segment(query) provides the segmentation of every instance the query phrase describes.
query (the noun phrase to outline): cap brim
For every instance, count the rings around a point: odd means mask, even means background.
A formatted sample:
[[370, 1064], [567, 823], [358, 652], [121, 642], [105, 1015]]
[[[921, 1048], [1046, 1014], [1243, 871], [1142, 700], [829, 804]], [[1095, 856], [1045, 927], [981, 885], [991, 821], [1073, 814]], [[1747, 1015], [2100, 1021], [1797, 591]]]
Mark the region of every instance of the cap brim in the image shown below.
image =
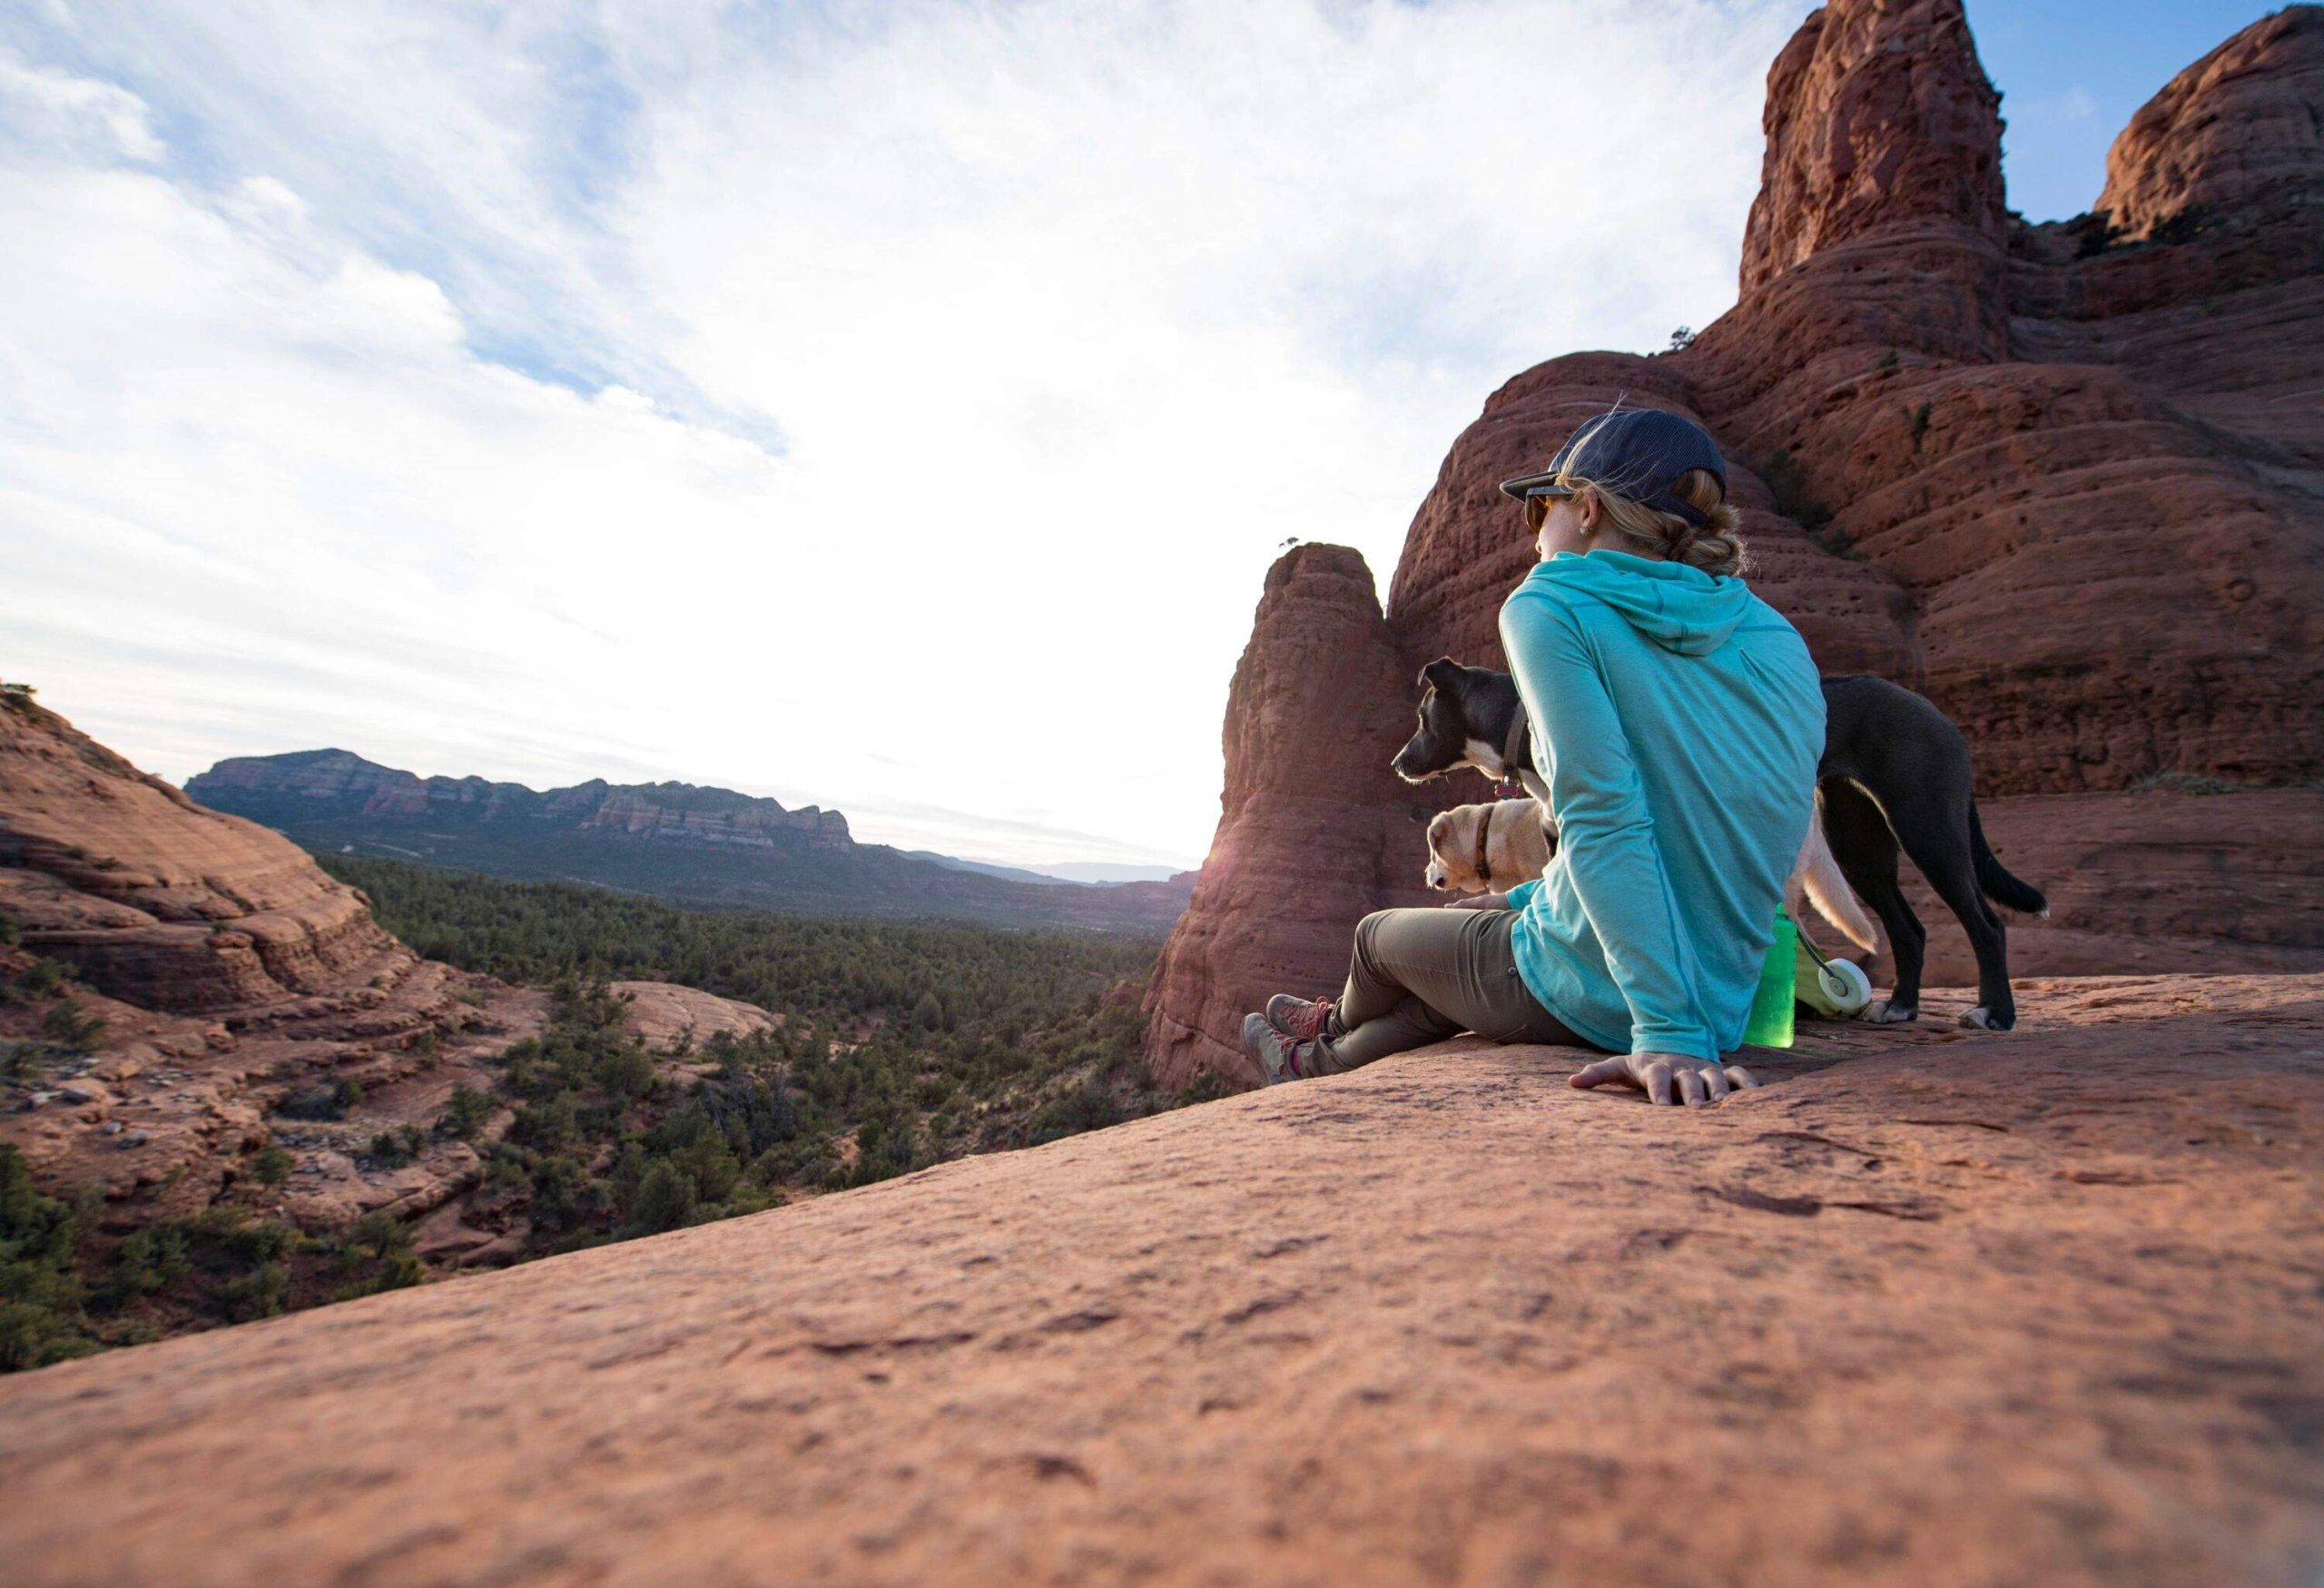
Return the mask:
[[1502, 482], [1499, 488], [1502, 493], [1519, 501], [1536, 496], [1563, 496], [1571, 494], [1566, 488], [1558, 484], [1558, 474], [1552, 471], [1519, 477]]

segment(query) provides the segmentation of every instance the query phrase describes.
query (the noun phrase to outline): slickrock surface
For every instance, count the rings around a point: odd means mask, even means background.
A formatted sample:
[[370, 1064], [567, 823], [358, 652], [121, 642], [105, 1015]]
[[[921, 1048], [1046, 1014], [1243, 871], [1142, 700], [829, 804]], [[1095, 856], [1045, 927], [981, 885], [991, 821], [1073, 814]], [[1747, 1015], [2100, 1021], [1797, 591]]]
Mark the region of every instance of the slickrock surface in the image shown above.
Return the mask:
[[1566, 1088], [1572, 1051], [1447, 1044], [1343, 1077], [1247, 1095], [763, 1215], [44, 1369], [0, 1385], [0, 1555], [18, 1583], [2229, 1583], [2308, 1588], [2324, 1560], [2324, 977], [2101, 980], [2028, 988], [2026, 1024], [2011, 1036], [1847, 1029], [1764, 1063], [1768, 1087], [1701, 1113]]
[[[244, 1202], [311, 1229], [335, 1228], [374, 1210], [415, 1220], [460, 1198], [481, 1177], [479, 1149], [507, 1127], [505, 1110], [468, 1141], [429, 1137], [410, 1162], [375, 1165], [364, 1156], [373, 1136], [412, 1125], [431, 1131], [458, 1086], [491, 1090], [485, 1063], [547, 1023], [549, 998], [419, 958], [374, 922], [363, 894], [327, 876], [299, 847], [256, 824], [202, 808], [28, 701], [0, 705], [0, 911], [18, 926], [20, 947], [0, 947], [0, 978], [13, 979], [47, 955], [71, 968], [73, 1004], [104, 1028], [87, 1056], [47, 1067], [40, 1082], [7, 1088], [0, 1140], [20, 1149], [44, 1190], [102, 1198], [101, 1225], [114, 1233], [207, 1208], [231, 1187]], [[766, 1011], [688, 988], [630, 981], [632, 1031], [659, 1048], [690, 1027], [696, 1041], [770, 1023]], [[0, 1001], [0, 1040], [35, 1038], [54, 1003]], [[289, 1179], [261, 1195], [250, 1185], [253, 1156], [271, 1142], [294, 1160]], [[296, 1119], [281, 1111], [340, 1089], [358, 1098], [336, 1119]], [[460, 1261], [507, 1259], [495, 1248]]]
[[659, 1049], [687, 1039], [697, 1046], [721, 1032], [744, 1036], [780, 1023], [778, 1018], [755, 1006], [691, 987], [655, 981], [618, 981], [611, 983], [611, 991], [630, 1001], [625, 1023], [631, 1033], [650, 1047]]
[[[1544, 461], [1582, 418], [1624, 399], [1691, 415], [1720, 439], [1753, 548], [1752, 585], [1797, 623], [1826, 673], [1876, 672], [1925, 692], [1968, 734], [1985, 798], [2118, 795], [2169, 774], [2270, 786], [2291, 799], [2324, 774], [2324, 7], [2294, 5], [2244, 30], [2166, 86], [2116, 143], [2100, 204], [2119, 213], [2033, 228], [2005, 212], [1996, 106], [1958, 0], [1837, 0], [1809, 16], [1768, 73], [1763, 179], [1744, 241], [1740, 301], [1683, 351], [1653, 357], [1591, 351], [1552, 359], [1506, 382], [1454, 444], [1409, 531], [1387, 601], [1386, 639], [1403, 665], [1390, 702], [1353, 701], [1341, 719], [1275, 725], [1265, 740], [1272, 761], [1391, 754], [1408, 730], [1417, 667], [1438, 654], [1502, 666], [1495, 615], [1530, 560], [1528, 537], [1494, 482]], [[2140, 876], [2191, 863], [2164, 858], [2196, 825], [2169, 799], [2090, 806], [2055, 801], [1986, 816], [2026, 857], [2014, 868], [2064, 902], [2052, 926], [2011, 923], [2018, 969], [2304, 968], [2324, 957], [2312, 845], [2267, 816], [2259, 843], [2203, 841], [2210, 869], [2178, 908]], [[1351, 812], [1339, 832], [1277, 819], [1264, 791], [1240, 806], [1237, 867], [1277, 875], [1334, 865], [1344, 843], [1401, 885], [1424, 861], [1417, 829], [1373, 861], [1381, 812]], [[1207, 1052], [1222, 1077], [1249, 1073], [1231, 1051], [1243, 1002], [1183, 963], [1155, 992], [1148, 1049], [1161, 1062]], [[1264, 929], [1222, 921], [1199, 891], [1178, 937], [1250, 937], [1238, 966], [1279, 951]], [[1336, 935], [1317, 912], [1283, 929], [1281, 942], [1337, 937], [1388, 896], [1357, 897], [1341, 882]], [[1394, 809], [1481, 798], [1483, 784], [1470, 777], [1393, 795]], [[1937, 970], [1964, 969], [1957, 927], [1933, 916]], [[1287, 693], [1298, 685], [1262, 624], [1252, 649]], [[1228, 704], [1228, 740], [1252, 736], [1236, 697]], [[2287, 848], [2301, 857], [2289, 879], [2268, 861]]]
[[100, 991], [148, 1008], [188, 1013], [290, 1000], [299, 994], [406, 971], [414, 957], [376, 926], [359, 893], [326, 876], [300, 849], [251, 822], [203, 809], [30, 702], [10, 702], [0, 706], [0, 908], [18, 923], [25, 948], [63, 960]]

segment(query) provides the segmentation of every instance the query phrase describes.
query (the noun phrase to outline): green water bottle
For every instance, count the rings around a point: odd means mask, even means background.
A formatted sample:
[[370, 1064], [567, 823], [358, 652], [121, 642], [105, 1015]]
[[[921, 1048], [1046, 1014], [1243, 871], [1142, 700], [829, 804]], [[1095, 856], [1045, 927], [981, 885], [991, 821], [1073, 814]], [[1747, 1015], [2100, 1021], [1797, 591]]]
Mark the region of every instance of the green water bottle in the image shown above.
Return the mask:
[[1774, 938], [1763, 965], [1743, 1038], [1746, 1044], [1779, 1049], [1793, 1046], [1796, 965], [1797, 941], [1796, 927], [1787, 915], [1779, 912], [1776, 917]]

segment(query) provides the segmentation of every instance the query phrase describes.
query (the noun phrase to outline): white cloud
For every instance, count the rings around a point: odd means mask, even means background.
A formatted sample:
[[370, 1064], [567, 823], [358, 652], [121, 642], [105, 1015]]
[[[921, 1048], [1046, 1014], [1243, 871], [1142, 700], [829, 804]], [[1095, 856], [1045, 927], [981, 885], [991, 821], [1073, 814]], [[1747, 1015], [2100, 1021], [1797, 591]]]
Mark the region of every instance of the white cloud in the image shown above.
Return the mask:
[[54, 69], [36, 68], [0, 53], [0, 129], [33, 144], [145, 163], [160, 161], [167, 151], [152, 131], [149, 108], [140, 97], [111, 84]]
[[1648, 347], [1725, 306], [1757, 165], [1759, 84], [1791, 7], [1531, 0], [1446, 5], [1195, 4], [593, 10], [248, 10], [74, 11], [76, 78], [200, 130], [200, 159], [38, 132], [0, 177], [0, 271], [1, 668], [143, 762], [182, 777], [218, 756], [335, 743], [414, 769], [527, 778], [677, 776], [840, 806], [865, 836], [1011, 860], [1191, 858], [1216, 818], [1219, 712], [1265, 565], [1286, 535], [1356, 543], [1383, 580], [1447, 444], [1492, 387], [1529, 361], [1581, 346]]

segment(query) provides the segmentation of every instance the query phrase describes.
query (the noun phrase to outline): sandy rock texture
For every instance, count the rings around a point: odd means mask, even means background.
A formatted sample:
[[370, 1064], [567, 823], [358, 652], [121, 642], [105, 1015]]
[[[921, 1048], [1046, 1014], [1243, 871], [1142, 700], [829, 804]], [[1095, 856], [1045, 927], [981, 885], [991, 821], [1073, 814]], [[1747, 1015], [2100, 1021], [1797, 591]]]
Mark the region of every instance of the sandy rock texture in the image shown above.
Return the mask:
[[[1984, 802], [1981, 812], [1990, 840], [2013, 869], [2041, 881], [2052, 902], [2049, 919], [2008, 916], [2012, 967], [2022, 975], [2083, 975], [2118, 972], [2324, 971], [2324, 787], [2197, 794], [2173, 791], [2028, 796]], [[1974, 962], [1964, 934], [1939, 902], [1914, 877], [1913, 907], [1930, 927], [1929, 964], [1936, 979], [1965, 984], [1974, 981]], [[1818, 941], [1845, 949], [1837, 933], [1826, 931]]]
[[[455, 1085], [483, 1083], [478, 1066], [539, 1021], [488, 1008], [497, 988], [417, 956], [376, 924], [362, 893], [327, 876], [297, 846], [251, 822], [206, 810], [28, 701], [0, 705], [0, 910], [16, 923], [20, 943], [0, 969], [12, 975], [45, 955], [69, 967], [74, 1005], [105, 1025], [91, 1053], [49, 1069], [42, 1085], [11, 1089], [0, 1139], [18, 1146], [46, 1189], [101, 1192], [110, 1229], [198, 1211], [249, 1176], [251, 1157], [274, 1139], [298, 1160], [290, 1179], [268, 1198], [275, 1210], [312, 1228], [334, 1226], [380, 1208], [416, 1217], [474, 1182], [478, 1162], [467, 1143], [433, 1142], [412, 1166], [372, 1175], [357, 1168], [363, 1146], [379, 1130], [434, 1123]], [[338, 1088], [362, 1097], [340, 1120], [295, 1122], [277, 1112], [300, 1097]], [[48, 1008], [21, 1001], [0, 1010], [0, 1037], [32, 1037]], [[70, 1087], [103, 1085], [102, 1100], [74, 1102]]]
[[1763, 472], [1780, 454], [1794, 516], [1829, 516], [1822, 537], [1901, 586], [1920, 666], [1899, 680], [1924, 689], [1970, 734], [1989, 791], [2022, 794], [2122, 788], [2157, 773], [2214, 774], [2265, 783], [2304, 783], [2324, 770], [2319, 683], [2324, 666], [2324, 409], [2291, 395], [2324, 381], [2324, 208], [2309, 201], [2324, 176], [2312, 126], [2324, 112], [2324, 9], [2298, 6], [2253, 25], [2164, 90], [2116, 143], [2104, 202], [2134, 206], [2136, 242], [2097, 229], [2002, 225], [1997, 117], [1956, 0], [1840, 0], [1811, 16], [1770, 72], [1768, 154], [1737, 308], [1668, 361], [1727, 451]]
[[2323, 1562], [2324, 1235], [2324, 977], [2095, 979], [2042, 987], [2013, 1035], [1846, 1028], [1766, 1061], [1767, 1088], [1700, 1113], [1566, 1088], [1575, 1052], [1461, 1043], [746, 1218], [62, 1366], [0, 1383], [0, 1552], [18, 1583], [2227, 1583], [2306, 1588]]
[[[512, 1117], [502, 1110], [469, 1142], [429, 1136], [409, 1162], [374, 1163], [368, 1148], [380, 1131], [434, 1130], [458, 1087], [491, 1091], [494, 1059], [547, 1023], [549, 997], [421, 959], [375, 923], [362, 893], [330, 879], [299, 847], [256, 824], [202, 808], [28, 701], [0, 702], [0, 912], [17, 925], [19, 946], [0, 946], [0, 979], [14, 981], [46, 955], [72, 972], [60, 997], [103, 1029], [84, 1055], [44, 1060], [34, 1075], [0, 1086], [0, 1141], [20, 1149], [44, 1190], [97, 1196], [103, 1228], [123, 1234], [159, 1218], [195, 1214], [226, 1196], [310, 1229], [334, 1229], [373, 1211], [418, 1221], [462, 1198], [481, 1179], [479, 1150]], [[658, 1050], [690, 1030], [697, 1042], [771, 1024], [767, 1011], [688, 988], [630, 981], [632, 1031]], [[35, 1041], [58, 999], [0, 1001], [0, 1041]], [[261, 1192], [252, 1179], [256, 1155], [271, 1144], [291, 1155], [290, 1178]]]
[[[1692, 416], [1719, 439], [1750, 544], [1752, 586], [1798, 625], [1826, 674], [1876, 672], [1928, 694], [1970, 736], [1991, 827], [2019, 872], [2063, 901], [2049, 923], [2011, 922], [2020, 970], [2313, 968], [2324, 956], [2312, 843], [2264, 803], [2234, 807], [2261, 819], [2247, 839], [2205, 834], [2158, 777], [2259, 786], [2297, 804], [2324, 768], [2324, 7], [2295, 5], [2250, 26], [2172, 82], [2116, 142], [2098, 215], [2034, 228], [2005, 210], [1997, 104], [1958, 0], [1836, 0], [1807, 17], [1768, 73], [1763, 182], [1749, 215], [1738, 304], [1680, 352], [1571, 352], [1514, 376], [1454, 442], [1408, 534], [1385, 605], [1385, 641], [1399, 661], [1391, 701], [1356, 700], [1334, 721], [1246, 721], [1243, 695], [1229, 698], [1227, 740], [1263, 739], [1268, 761], [1387, 759], [1408, 731], [1417, 668], [1437, 654], [1498, 667], [1497, 609], [1531, 562], [1531, 542], [1496, 482], [1543, 462], [1581, 420], [1620, 399]], [[1423, 863], [1422, 837], [1383, 815], [1482, 797], [1483, 784], [1465, 775], [1344, 814], [1340, 830], [1289, 821], [1230, 766], [1226, 796], [1240, 872], [1334, 876], [1315, 911], [1277, 934], [1199, 892], [1177, 939], [1242, 938], [1216, 976], [1180, 957], [1154, 990], [1148, 1052], [1167, 1068], [1205, 1053], [1222, 1078], [1248, 1073], [1234, 1049], [1246, 991], [1321, 991], [1344, 968], [1276, 944], [1332, 938], [1341, 956], [1355, 919], [1394, 900], [1354, 889], [1335, 846], [1400, 884]], [[1298, 693], [1297, 666], [1338, 667], [1279, 646], [1264, 611], [1245, 664]], [[1940, 974], [1967, 964], [1950, 916], [1926, 910]], [[1241, 970], [1269, 957], [1310, 975], [1260, 987]], [[2196, 883], [2176, 902], [2148, 879], [2166, 873]]]
[[194, 1012], [271, 1001], [402, 970], [413, 956], [376, 926], [359, 893], [326, 876], [300, 850], [254, 823], [205, 810], [27, 700], [0, 703], [0, 908], [17, 922], [25, 947], [71, 964], [82, 978], [108, 994], [155, 1010]]
[[1225, 733], [1226, 785], [1220, 823], [1187, 913], [1165, 949], [1148, 982], [1148, 1063], [1159, 1085], [1177, 1090], [1202, 1072], [1256, 1077], [1235, 1033], [1254, 999], [1289, 987], [1335, 985], [1344, 972], [1348, 927], [1378, 900], [1415, 903], [1426, 897], [1418, 866], [1406, 871], [1404, 856], [1420, 831], [1413, 814], [1432, 809], [1386, 769], [1389, 756], [1411, 728], [1410, 707], [1399, 702], [1411, 678], [1395, 656], [1363, 557], [1344, 547], [1305, 546], [1285, 554], [1269, 572], [1250, 641], [1233, 676]]
[[1997, 245], [2005, 228], [1997, 94], [1984, 78], [1961, 5], [1939, 0], [1899, 3], [1833, 4], [1811, 14], [1770, 68], [1763, 123], [1767, 143], [1761, 186], [1747, 222], [1741, 277], [1746, 291], [1763, 285], [1819, 253], [1863, 235], [1926, 222], [1965, 229]]
[[617, 981], [611, 983], [612, 992], [630, 1001], [625, 1023], [630, 1032], [647, 1047], [660, 1049], [683, 1041], [697, 1046], [721, 1032], [743, 1037], [781, 1023], [777, 1018], [757, 1006], [678, 984], [649, 981]]
[[2324, 8], [2295, 5], [2276, 12], [2231, 38], [2181, 73], [2137, 113], [2109, 153], [2106, 186], [2095, 206], [2123, 233], [2140, 240], [2192, 211], [2194, 222], [2283, 202], [2314, 202], [2324, 186], [2324, 128], [2312, 111], [2324, 92]]

